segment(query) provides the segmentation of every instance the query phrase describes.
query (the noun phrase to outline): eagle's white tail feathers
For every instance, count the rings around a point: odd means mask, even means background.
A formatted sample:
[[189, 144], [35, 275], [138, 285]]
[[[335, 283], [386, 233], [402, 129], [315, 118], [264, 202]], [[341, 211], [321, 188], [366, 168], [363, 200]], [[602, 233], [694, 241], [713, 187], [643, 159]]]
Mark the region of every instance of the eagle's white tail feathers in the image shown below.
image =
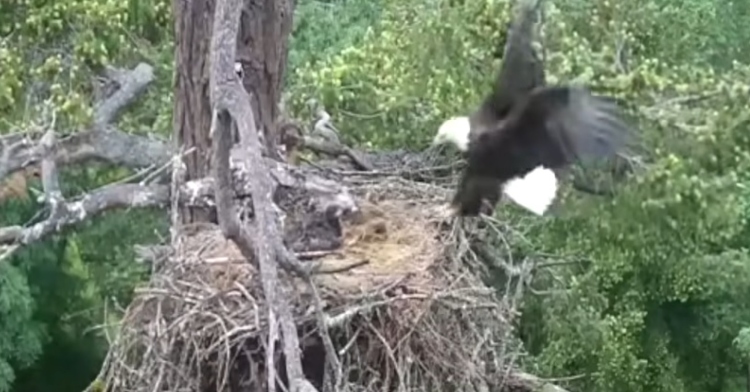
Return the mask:
[[513, 202], [539, 216], [543, 215], [550, 206], [556, 197], [558, 186], [557, 178], [552, 170], [540, 166], [528, 173], [523, 177], [515, 178], [507, 182], [503, 187], [504, 194], [510, 198]]

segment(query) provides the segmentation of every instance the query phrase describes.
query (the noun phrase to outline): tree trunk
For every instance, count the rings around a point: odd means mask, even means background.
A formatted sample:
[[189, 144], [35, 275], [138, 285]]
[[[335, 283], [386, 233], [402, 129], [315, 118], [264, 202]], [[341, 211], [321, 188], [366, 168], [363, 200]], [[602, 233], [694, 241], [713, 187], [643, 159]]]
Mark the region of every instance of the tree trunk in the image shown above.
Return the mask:
[[[173, 131], [177, 145], [184, 151], [194, 148], [193, 152], [184, 156], [183, 161], [186, 167], [185, 181], [196, 180], [210, 175], [211, 144], [209, 136], [211, 120], [211, 106], [209, 96], [209, 50], [215, 5], [215, 0], [173, 0], [173, 10], [175, 21], [175, 50], [176, 72], [174, 91]], [[179, 214], [181, 223], [190, 223], [215, 221], [215, 213], [208, 208], [190, 207], [181, 207]]]
[[266, 153], [278, 159], [276, 122], [279, 114], [279, 104], [281, 96], [283, 76], [285, 71], [288, 53], [288, 42], [291, 31], [293, 18], [294, 0], [244, 0], [245, 8], [242, 13], [237, 48], [238, 59], [243, 65], [244, 74], [243, 85], [253, 99], [253, 108], [258, 127], [263, 133]]
[[[211, 109], [209, 97], [209, 85], [208, 64], [215, 0], [174, 0], [176, 76], [174, 94], [174, 138], [184, 151], [194, 148], [193, 152], [182, 158], [186, 168], [186, 181], [202, 178], [210, 174], [210, 139]], [[292, 26], [294, 0], [245, 0], [241, 18], [237, 52], [238, 60], [243, 64], [244, 76], [243, 84], [253, 99], [253, 107], [259, 128], [263, 132], [266, 153], [278, 159], [276, 128], [283, 77], [286, 68], [288, 41]], [[194, 207], [182, 207], [179, 214], [181, 223], [215, 222], [215, 212], [209, 209]]]

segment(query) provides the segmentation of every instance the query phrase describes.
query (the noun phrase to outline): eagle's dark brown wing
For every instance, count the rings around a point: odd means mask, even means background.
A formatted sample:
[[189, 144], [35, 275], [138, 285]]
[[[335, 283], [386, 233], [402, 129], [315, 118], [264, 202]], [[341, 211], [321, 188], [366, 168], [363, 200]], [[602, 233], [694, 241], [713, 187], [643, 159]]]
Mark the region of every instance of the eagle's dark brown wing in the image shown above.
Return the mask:
[[544, 65], [533, 47], [534, 29], [537, 13], [542, 0], [519, 0], [514, 19], [507, 33], [502, 65], [496, 77], [491, 93], [486, 96], [477, 110], [470, 116], [471, 128], [470, 139], [490, 129], [507, 115], [515, 104], [534, 89], [545, 84]]
[[516, 177], [521, 177], [540, 166], [549, 169], [562, 169], [574, 163], [613, 156], [632, 139], [631, 130], [620, 117], [615, 103], [610, 99], [595, 96], [583, 88], [562, 86], [537, 88], [513, 108], [506, 118], [493, 128], [471, 141], [468, 153], [468, 165], [464, 170], [453, 203], [454, 207], [462, 215], [478, 215], [481, 201], [495, 198], [492, 186], [496, 187]]
[[506, 114], [518, 100], [536, 88], [545, 85], [544, 65], [532, 45], [534, 37], [533, 30], [536, 22], [538, 9], [543, 0], [520, 0], [518, 4], [517, 13], [513, 23], [507, 34], [507, 39], [503, 59], [503, 64], [499, 72], [492, 95], [489, 97], [495, 110], [502, 112]]
[[524, 105], [519, 106], [517, 116], [513, 116], [508, 125], [516, 128], [508, 133], [530, 133], [530, 138], [536, 136], [539, 143], [547, 140], [551, 143], [555, 143], [563, 155], [561, 162], [547, 162], [543, 159], [538, 163], [555, 168], [592, 159], [612, 157], [633, 140], [633, 134], [631, 129], [622, 118], [619, 108], [611, 98], [594, 95], [585, 88], [565, 86], [536, 89], [530, 96]]

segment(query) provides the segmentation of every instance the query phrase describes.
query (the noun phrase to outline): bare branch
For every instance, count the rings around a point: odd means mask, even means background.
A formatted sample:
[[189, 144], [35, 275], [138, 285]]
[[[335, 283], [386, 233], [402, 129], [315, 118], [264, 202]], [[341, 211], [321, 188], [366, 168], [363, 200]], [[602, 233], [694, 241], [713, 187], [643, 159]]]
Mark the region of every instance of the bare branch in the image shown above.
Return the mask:
[[[26, 227], [14, 225], [0, 228], [0, 245], [10, 245], [0, 256], [1, 261], [21, 247], [43, 239], [49, 235], [58, 232], [87, 220], [106, 211], [121, 208], [142, 208], [156, 206], [163, 206], [168, 202], [169, 189], [166, 185], [112, 184], [102, 187], [81, 196], [72, 201], [66, 201], [60, 192], [56, 172], [49, 162], [45, 165], [43, 161], [43, 173], [46, 172], [47, 179], [43, 180], [47, 204], [51, 207], [49, 215], [45, 220]], [[204, 205], [213, 203], [208, 198], [212, 181], [195, 181], [186, 185], [180, 192], [180, 199], [188, 204], [192, 203]]]
[[[290, 391], [297, 392], [316, 389], [306, 380], [302, 368], [296, 326], [288, 303], [279, 290], [276, 260], [288, 261], [293, 259], [282, 243], [279, 227], [272, 209], [271, 180], [263, 162], [259, 137], [248, 94], [241, 85], [234, 71], [236, 52], [236, 39], [239, 28], [239, 14], [235, 11], [241, 8], [241, 0], [223, 0], [216, 3], [211, 45], [210, 74], [210, 88], [211, 100], [214, 107], [214, 133], [218, 140], [214, 154], [217, 183], [216, 194], [219, 201], [219, 221], [225, 235], [236, 243], [246, 258], [257, 256], [263, 289], [268, 303], [268, 319], [269, 331], [266, 364], [269, 390], [274, 391], [276, 380], [274, 347], [276, 339], [277, 313], [282, 331], [287, 373], [290, 381]], [[250, 184], [253, 198], [256, 234], [263, 240], [254, 245], [249, 233], [241, 231], [239, 221], [233, 210], [228, 193], [229, 174], [220, 170], [228, 171], [231, 124], [231, 118], [236, 121], [242, 149], [251, 172]]]
[[84, 221], [93, 216], [112, 209], [126, 207], [135, 207], [139, 208], [164, 204], [168, 199], [168, 187], [164, 185], [145, 186], [134, 184], [122, 184], [105, 186], [83, 196], [75, 201], [66, 202], [60, 196], [58, 205], [52, 207], [52, 212], [47, 220], [25, 227], [15, 226], [0, 228], [0, 244], [20, 244], [25, 245], [39, 240], [52, 233], [57, 232], [64, 228]]
[[15, 156], [24, 154], [18, 152], [30, 144], [28, 139], [16, 134], [14, 135], [8, 135], [0, 138], [0, 181], [2, 179], [23, 167], [22, 165], [15, 169], [13, 167], [13, 161]]
[[119, 113], [145, 91], [147, 87], [154, 79], [153, 67], [145, 63], [140, 63], [131, 71], [124, 73], [119, 70], [110, 69], [108, 72], [113, 79], [121, 86], [114, 94], [95, 105], [94, 126], [95, 129], [102, 129], [106, 126], [114, 121]]
[[567, 390], [546, 380], [525, 372], [515, 371], [517, 372], [513, 372], [513, 377], [520, 383], [524, 385], [527, 389], [532, 390], [537, 390], [545, 392], [568, 392]]
[[[48, 217], [44, 221], [28, 227], [15, 226], [0, 228], [0, 245], [26, 245], [42, 239], [48, 235], [89, 219], [105, 211], [117, 208], [165, 207], [170, 202], [170, 186], [164, 183], [148, 184], [143, 181], [137, 184], [130, 183], [110, 184], [86, 194], [79, 196], [72, 201], [66, 201], [60, 193], [56, 178], [56, 169], [52, 166], [53, 160], [48, 160], [46, 165], [45, 200], [51, 207]], [[312, 208], [318, 211], [333, 209], [337, 211], [346, 211], [356, 208], [353, 196], [346, 189], [337, 183], [296, 167], [287, 165], [269, 158], [264, 161], [273, 180], [274, 185], [305, 192], [309, 195]], [[214, 207], [214, 178], [208, 178], [190, 181], [177, 189], [175, 201], [183, 205], [207, 207]], [[233, 174], [229, 191], [230, 197], [245, 198], [250, 197], [252, 175], [247, 166], [242, 163], [242, 151], [235, 149], [231, 152], [231, 170], [226, 172]], [[51, 200], [57, 200], [56, 206], [52, 206]], [[50, 154], [56, 154], [53, 149]]]
[[57, 214], [59, 205], [64, 201], [60, 188], [56, 162], [53, 155], [56, 140], [54, 130], [54, 121], [52, 126], [46, 133], [40, 142], [40, 147], [44, 157], [41, 164], [43, 189], [45, 193], [45, 200], [52, 210], [52, 215]]
[[[113, 128], [99, 131], [85, 131], [71, 135], [59, 140], [54, 151], [55, 161], [60, 165], [74, 164], [92, 160], [98, 160], [135, 169], [162, 164], [170, 158], [171, 152], [166, 143], [156, 139], [151, 139], [122, 132]], [[9, 148], [3, 150], [4, 161], [0, 162], [0, 174], [7, 175], [39, 162], [44, 154], [40, 146], [27, 139], [23, 139], [13, 144], [13, 150]]]
[[316, 152], [334, 156], [338, 156], [343, 155], [349, 157], [359, 169], [370, 171], [374, 169], [373, 165], [357, 151], [345, 145], [320, 138], [304, 137], [300, 146]]
[[[140, 168], [164, 162], [170, 157], [170, 151], [166, 144], [160, 141], [131, 135], [118, 131], [110, 126], [120, 112], [142, 94], [154, 79], [153, 68], [148, 64], [140, 63], [132, 70], [118, 70], [109, 72], [119, 85], [119, 89], [114, 94], [95, 104], [94, 124], [91, 130], [82, 131], [59, 140], [54, 149], [54, 160], [61, 165], [96, 159], [132, 168]], [[31, 133], [0, 136], [0, 180], [9, 175], [27, 166], [39, 163], [46, 154], [40, 143], [33, 142]], [[54, 124], [47, 129], [54, 130]]]
[[[164, 165], [174, 155], [171, 147], [166, 141], [155, 138], [129, 134], [121, 131], [111, 124], [119, 113], [141, 95], [153, 80], [153, 69], [149, 64], [141, 63], [132, 70], [111, 69], [106, 73], [120, 85], [118, 91], [95, 105], [94, 125], [91, 129], [79, 131], [58, 139], [54, 151], [55, 162], [60, 166], [82, 163], [93, 160], [102, 161], [136, 170]], [[30, 132], [0, 136], [0, 180], [26, 167], [39, 164], [45, 155], [40, 144], [33, 139], [34, 135]], [[301, 145], [317, 152], [335, 156], [342, 155], [349, 155], [361, 169], [372, 170], [372, 165], [361, 157], [359, 153], [345, 146], [331, 144], [308, 137]], [[170, 170], [166, 170], [161, 180], [167, 181]], [[143, 132], [151, 134], [155, 132]]]
[[[131, 201], [155, 197], [152, 202], [143, 205], [163, 205], [162, 197], [169, 193], [162, 187], [138, 187], [134, 185], [124, 185], [99, 189], [90, 194], [81, 196], [78, 202], [66, 203], [59, 190], [57, 166], [94, 160], [98, 160], [135, 169], [160, 167], [162, 172], [172, 156], [170, 147], [164, 141], [124, 133], [111, 126], [77, 133], [55, 141], [54, 120], [40, 142], [32, 142], [30, 133], [0, 136], [0, 181], [22, 169], [42, 163], [43, 179], [46, 203], [52, 207], [48, 219], [30, 228], [15, 227], [3, 229], [4, 237], [0, 242], [6, 244], [25, 245], [71, 225], [78, 223], [108, 209], [122, 207], [137, 207], [126, 199], [132, 193]], [[340, 202], [345, 209], [354, 203], [350, 195], [341, 194], [339, 185], [316, 176], [301, 172], [298, 168], [290, 167], [270, 159], [265, 159], [274, 179], [279, 185], [306, 189], [321, 196], [312, 201], [319, 203], [321, 209]], [[111, 119], [143, 90], [153, 77], [150, 65], [140, 64], [135, 70], [121, 73], [116, 77], [122, 89], [97, 107], [100, 126], [104, 119]], [[213, 205], [212, 178], [191, 182], [180, 188], [177, 200], [190, 205]], [[250, 195], [248, 167], [235, 167], [242, 161], [240, 152], [234, 149], [232, 162], [238, 188], [234, 193], [239, 196]], [[166, 183], [167, 175], [159, 179]]]

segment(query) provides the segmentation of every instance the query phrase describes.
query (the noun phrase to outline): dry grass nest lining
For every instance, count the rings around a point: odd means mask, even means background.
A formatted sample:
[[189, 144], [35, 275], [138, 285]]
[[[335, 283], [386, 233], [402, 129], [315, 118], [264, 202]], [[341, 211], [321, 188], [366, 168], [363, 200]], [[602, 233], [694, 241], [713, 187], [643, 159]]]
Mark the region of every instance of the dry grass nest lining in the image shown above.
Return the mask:
[[[361, 263], [366, 263], [342, 272], [318, 275], [315, 279], [324, 291], [337, 293], [344, 296], [365, 294], [406, 277], [412, 286], [428, 285], [432, 278], [427, 270], [444, 252], [439, 240], [440, 232], [438, 227], [431, 223], [423, 208], [407, 201], [397, 201], [370, 202], [360, 203], [364, 219], [359, 222], [347, 222], [343, 224], [344, 243], [342, 248], [316, 259], [322, 270], [337, 270]], [[228, 290], [237, 282], [247, 282], [257, 273], [251, 265], [245, 262], [239, 250], [233, 242], [226, 240], [218, 229], [200, 232], [188, 240], [193, 262], [204, 264], [207, 270], [204, 279], [217, 290]]]
[[[476, 389], [489, 380], [502, 380], [507, 365], [499, 347], [508, 344], [508, 310], [466, 265], [454, 260], [462, 246], [455, 240], [456, 227], [447, 230], [434, 221], [435, 211], [444, 205], [444, 196], [422, 189], [415, 193], [435, 199], [419, 200], [386, 197], [395, 187], [369, 184], [357, 188], [364, 219], [345, 224], [343, 249], [319, 259], [325, 269], [347, 266], [367, 259], [368, 263], [344, 272], [316, 276], [315, 281], [323, 299], [331, 333], [345, 369], [356, 369], [356, 374], [348, 373], [349, 382], [367, 390], [388, 390], [396, 384], [413, 388], [435, 390], [446, 388]], [[233, 243], [224, 239], [217, 227], [197, 232], [183, 239], [180, 260], [166, 266], [138, 296], [128, 309], [121, 336], [105, 366], [103, 377], [113, 390], [157, 390], [162, 388], [192, 390], [225, 390], [239, 378], [263, 379], [257, 375], [237, 374], [233, 348], [247, 347], [247, 341], [263, 342], [267, 324], [261, 287], [253, 267], [244, 260]], [[299, 327], [315, 326], [309, 286], [282, 273], [280, 285], [290, 300]], [[313, 363], [324, 364], [324, 358], [317, 358]], [[400, 191], [401, 196], [414, 197]]]

